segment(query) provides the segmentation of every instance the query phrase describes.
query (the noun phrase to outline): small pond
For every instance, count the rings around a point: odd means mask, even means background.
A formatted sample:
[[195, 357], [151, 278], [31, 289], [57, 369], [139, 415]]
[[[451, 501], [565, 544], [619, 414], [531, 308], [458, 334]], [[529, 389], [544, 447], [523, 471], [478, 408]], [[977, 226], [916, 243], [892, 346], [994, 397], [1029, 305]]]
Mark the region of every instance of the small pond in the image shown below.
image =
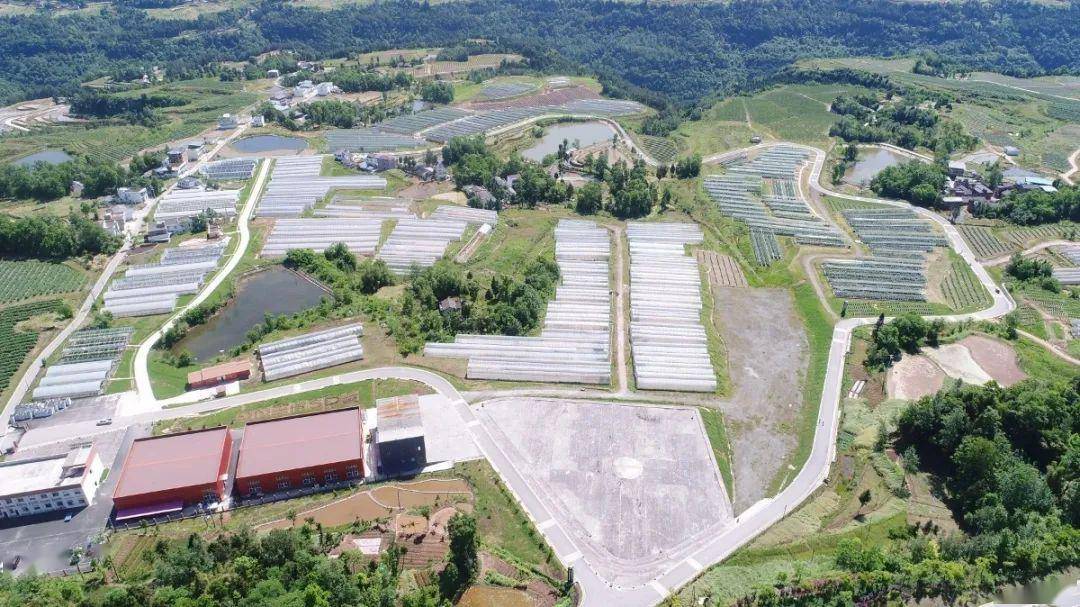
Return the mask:
[[307, 142], [301, 138], [272, 135], [259, 135], [240, 139], [230, 144], [231, 148], [242, 153], [295, 152], [303, 150], [307, 147]]
[[248, 331], [263, 321], [265, 314], [292, 314], [319, 304], [322, 298], [328, 296], [326, 291], [292, 271], [276, 266], [252, 275], [242, 280], [232, 301], [205, 325], [197, 328], [181, 342], [179, 348], [189, 350], [199, 361], [209, 361], [223, 351], [227, 352], [233, 348], [242, 344]]
[[868, 186], [871, 180], [885, 168], [899, 164], [907, 160], [904, 156], [883, 148], [875, 148], [871, 150], [864, 150], [860, 152], [860, 157], [844, 177], [845, 182], [863, 187]]
[[20, 158], [11, 163], [17, 166], [23, 166], [30, 167], [39, 162], [43, 162], [54, 165], [73, 160], [73, 158], [65, 152], [61, 150], [44, 150], [39, 152]]
[[522, 152], [524, 158], [540, 162], [545, 156], [557, 152], [560, 144], [566, 139], [572, 146], [576, 142], [579, 147], [585, 147], [611, 138], [615, 132], [607, 123], [596, 121], [555, 124], [547, 129], [541, 139], [533, 146]]
[[1080, 574], [1080, 569], [1071, 569], [1059, 574], [1051, 575], [1039, 580], [1035, 580], [1024, 585], [1015, 585], [1007, 587], [994, 596], [994, 601], [1004, 604], [1054, 604], [1055, 598], [1069, 590], [1075, 593], [1076, 589], [1071, 587], [1076, 584]]

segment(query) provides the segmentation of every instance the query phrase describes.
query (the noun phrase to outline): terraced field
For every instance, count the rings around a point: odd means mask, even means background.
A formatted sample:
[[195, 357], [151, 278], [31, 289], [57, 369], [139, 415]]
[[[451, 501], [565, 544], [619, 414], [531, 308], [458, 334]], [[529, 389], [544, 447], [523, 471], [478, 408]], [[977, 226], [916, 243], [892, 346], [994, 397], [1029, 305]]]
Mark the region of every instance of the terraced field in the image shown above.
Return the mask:
[[0, 261], [0, 304], [7, 304], [38, 296], [68, 293], [81, 289], [86, 281], [86, 275], [64, 264], [28, 260], [26, 261]]
[[673, 162], [677, 158], [678, 150], [674, 143], [665, 138], [646, 135], [637, 135], [636, 137], [639, 141], [640, 146], [644, 149], [647, 154], [661, 163]]
[[958, 257], [954, 257], [947, 275], [941, 286], [946, 304], [955, 311], [972, 310], [989, 305], [989, 295], [962, 259]]
[[853, 317], [877, 316], [884, 313], [888, 317], [908, 312], [912, 312], [922, 315], [931, 315], [935, 313], [934, 307], [930, 304], [923, 302], [875, 301], [847, 300], [846, 317]]
[[978, 258], [983, 259], [993, 258], [1010, 253], [1014, 249], [996, 236], [992, 228], [984, 226], [959, 225], [958, 230]]

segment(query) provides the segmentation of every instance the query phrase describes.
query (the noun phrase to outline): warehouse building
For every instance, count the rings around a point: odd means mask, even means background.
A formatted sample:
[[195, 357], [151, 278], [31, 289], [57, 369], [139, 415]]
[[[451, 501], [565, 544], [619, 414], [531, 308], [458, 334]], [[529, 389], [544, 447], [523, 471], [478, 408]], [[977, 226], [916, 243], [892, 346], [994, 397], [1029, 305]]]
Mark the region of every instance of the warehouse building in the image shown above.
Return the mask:
[[207, 388], [230, 382], [246, 380], [250, 377], [250, 364], [246, 359], [227, 362], [189, 373], [187, 377], [187, 384], [189, 389], [196, 389]]
[[93, 445], [89, 444], [64, 454], [0, 463], [0, 518], [13, 518], [84, 507], [92, 503], [104, 471], [104, 467]]
[[381, 476], [393, 476], [418, 471], [426, 465], [426, 447], [421, 413], [418, 395], [406, 395], [377, 400], [377, 421], [376, 432], [379, 460], [377, 472]]
[[363, 462], [362, 418], [358, 407], [333, 411], [308, 414], [246, 424], [235, 475], [236, 490], [240, 496], [254, 496], [301, 488], [330, 485], [362, 478]]
[[225, 498], [227, 475], [233, 442], [227, 427], [214, 428], [135, 440], [123, 464], [121, 475], [113, 494], [117, 521], [178, 512], [190, 506], [220, 502]]

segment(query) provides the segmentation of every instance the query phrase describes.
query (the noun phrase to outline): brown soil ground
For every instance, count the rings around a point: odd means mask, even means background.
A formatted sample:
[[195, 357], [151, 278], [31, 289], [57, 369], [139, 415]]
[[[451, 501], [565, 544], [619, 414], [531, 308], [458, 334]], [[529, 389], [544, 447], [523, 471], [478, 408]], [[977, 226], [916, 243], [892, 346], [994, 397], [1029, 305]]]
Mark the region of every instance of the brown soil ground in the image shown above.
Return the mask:
[[[530, 577], [525, 584], [524, 592], [533, 603], [529, 603], [536, 607], [551, 607], [557, 603], [560, 596], [558, 592], [543, 581]], [[514, 579], [521, 579], [521, 574], [518, 569], [501, 559], [488, 553], [480, 553], [481, 569], [478, 579], [483, 580], [486, 571], [494, 571], [504, 576]], [[477, 588], [485, 588], [481, 586]]]
[[726, 287], [748, 287], [747, 279], [736, 261], [729, 256], [712, 251], [698, 249], [696, 255], [699, 265], [703, 266], [711, 283], [715, 286]]
[[977, 364], [1000, 385], [1008, 387], [1028, 377], [1019, 367], [1016, 354], [1012, 347], [1005, 343], [983, 335], [971, 335], [957, 343], [966, 347]]
[[893, 365], [888, 372], [887, 379], [887, 392], [890, 398], [913, 400], [936, 393], [943, 385], [946, 376], [936, 364], [924, 356], [918, 355], [905, 355], [901, 360]]
[[457, 604], [458, 607], [537, 607], [535, 603], [526, 592], [514, 589], [486, 586], [475, 586], [468, 589]]
[[396, 193], [397, 197], [418, 200], [430, 198], [436, 195], [453, 191], [453, 183], [448, 181], [446, 182], [421, 182], [410, 185]]
[[[347, 525], [359, 520], [368, 521], [388, 517], [402, 509], [451, 503], [460, 499], [471, 500], [472, 495], [466, 482], [458, 479], [432, 480], [386, 485], [352, 495], [323, 506], [297, 513], [296, 521], [302, 521], [310, 517], [327, 527]], [[292, 523], [285, 518], [257, 526], [256, 531], [268, 531], [273, 529], [291, 527]]]
[[802, 405], [802, 387], [808, 363], [808, 347], [806, 335], [789, 291], [781, 289], [714, 289], [715, 310], [728, 357], [729, 371], [733, 386], [731, 399], [722, 406], [732, 443], [734, 480], [732, 500], [735, 513], [740, 512], [765, 496], [770, 483], [784, 467], [796, 446], [794, 427]]

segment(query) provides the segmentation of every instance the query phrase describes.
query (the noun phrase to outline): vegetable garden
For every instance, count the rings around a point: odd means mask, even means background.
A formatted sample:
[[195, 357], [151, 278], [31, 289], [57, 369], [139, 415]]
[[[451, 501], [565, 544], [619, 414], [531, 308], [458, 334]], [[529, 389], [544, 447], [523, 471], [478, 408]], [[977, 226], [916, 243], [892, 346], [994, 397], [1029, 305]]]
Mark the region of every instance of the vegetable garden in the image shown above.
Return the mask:
[[942, 290], [945, 301], [953, 310], [958, 311], [978, 308], [989, 304], [986, 291], [961, 258], [955, 256], [952, 260], [950, 270], [942, 284]]
[[13, 376], [23, 363], [28, 353], [34, 348], [38, 338], [38, 333], [30, 331], [17, 331], [14, 326], [34, 316], [57, 311], [61, 302], [57, 300], [46, 300], [7, 308], [0, 310], [0, 391], [5, 390], [9, 385]]
[[1013, 249], [998, 238], [990, 227], [969, 225], [958, 225], [958, 230], [978, 258], [982, 259], [993, 258], [1010, 253]]
[[81, 289], [87, 280], [84, 274], [66, 265], [59, 263], [49, 263], [32, 260], [24, 261], [0, 261], [0, 304], [11, 303], [38, 296], [68, 293]]

